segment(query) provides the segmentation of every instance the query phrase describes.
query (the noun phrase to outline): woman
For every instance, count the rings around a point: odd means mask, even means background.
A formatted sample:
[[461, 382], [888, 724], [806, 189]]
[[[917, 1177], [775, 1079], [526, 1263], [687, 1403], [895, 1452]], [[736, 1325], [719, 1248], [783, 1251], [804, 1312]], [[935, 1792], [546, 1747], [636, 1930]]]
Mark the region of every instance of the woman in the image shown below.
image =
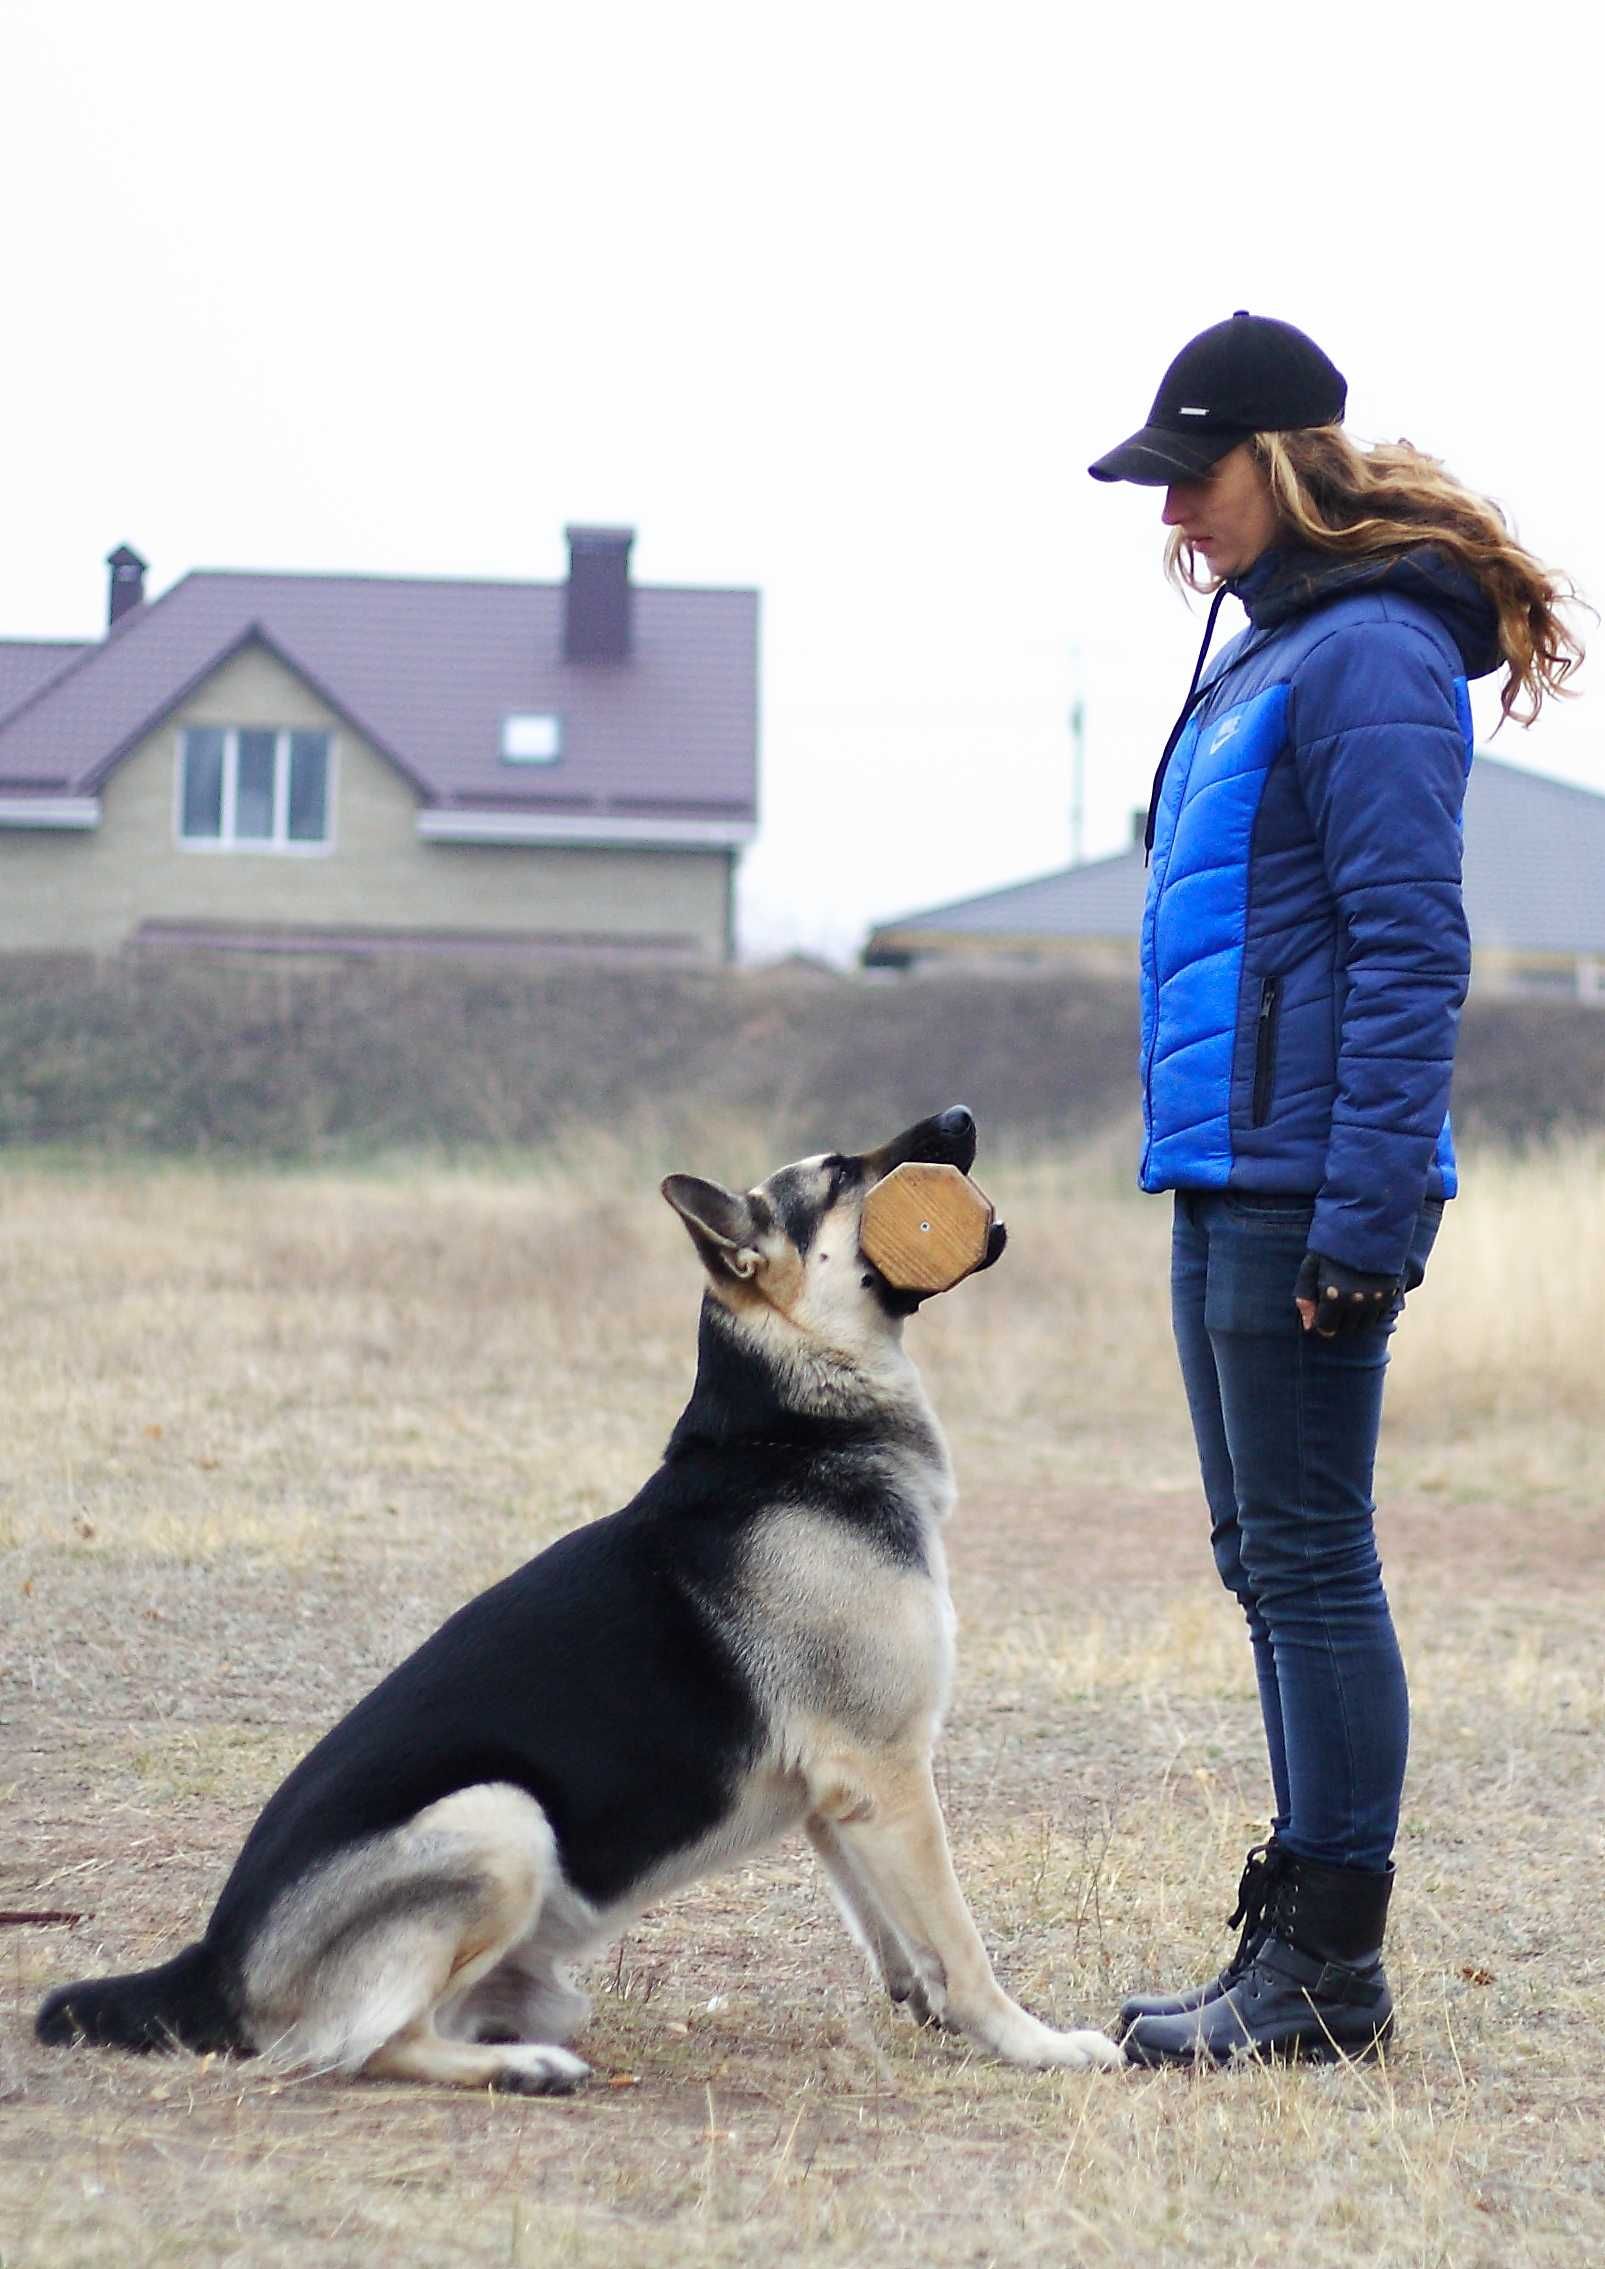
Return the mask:
[[[1175, 1191], [1172, 1315], [1221, 1577], [1244, 1607], [1253, 1646], [1275, 1798], [1271, 1840], [1250, 1853], [1232, 1921], [1243, 1933], [1229, 1965], [1206, 1986], [1127, 2001], [1119, 2025], [1133, 2062], [1224, 2061], [1238, 2053], [1370, 2054], [1392, 2029], [1392, 2004], [1381, 1958], [1408, 1735], [1407, 1686], [1375, 1552], [1372, 1477], [1389, 1340], [1405, 1294], [1419, 1283], [1456, 1175], [1446, 1107], [1470, 952], [1461, 901], [1461, 804], [1473, 746], [1467, 682], [1504, 665], [1503, 709], [1528, 723], [1582, 657], [1556, 610], [1569, 593], [1510, 538], [1499, 512], [1406, 443], [1361, 451], [1342, 430], [1346, 382], [1315, 343], [1289, 325], [1242, 312], [1193, 339], [1167, 371], [1146, 427], [1090, 468], [1095, 478], [1165, 487], [1169, 572], [1187, 587], [1216, 593], [1190, 695], [1162, 756], [1149, 814], [1150, 881], [1142, 934], [1143, 1188]], [[1243, 603], [1250, 626], [1203, 668], [1216, 615], [1227, 590]]]

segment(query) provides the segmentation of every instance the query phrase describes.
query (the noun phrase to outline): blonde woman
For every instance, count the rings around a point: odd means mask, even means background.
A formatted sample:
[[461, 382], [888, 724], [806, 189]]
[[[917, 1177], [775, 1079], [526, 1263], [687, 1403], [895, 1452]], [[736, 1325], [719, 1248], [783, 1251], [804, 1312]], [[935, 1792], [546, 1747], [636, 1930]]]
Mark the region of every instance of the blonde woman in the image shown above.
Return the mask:
[[[1467, 682], [1504, 668], [1504, 710], [1526, 723], [1582, 657], [1556, 611], [1569, 593], [1512, 539], [1498, 511], [1407, 443], [1362, 450], [1342, 430], [1346, 382], [1319, 346], [1289, 324], [1241, 312], [1193, 339], [1170, 366], [1145, 427], [1090, 468], [1095, 478], [1164, 488], [1171, 574], [1215, 596], [1192, 688], [1161, 759], [1149, 814], [1150, 881], [1142, 934], [1143, 1188], [1174, 1191], [1173, 1319], [1220, 1575], [1245, 1608], [1274, 1784], [1272, 1837], [1250, 1853], [1238, 1895], [1238, 1950], [1207, 1986], [1128, 2000], [1119, 2027], [1134, 2063], [1224, 2062], [1239, 2054], [1368, 2055], [1390, 2034], [1394, 2013], [1381, 1958], [1408, 1737], [1407, 1685], [1375, 1551], [1372, 1481], [1389, 1341], [1406, 1293], [1420, 1282], [1456, 1174], [1447, 1102], [1470, 951], [1461, 899], [1461, 805], [1473, 747]], [[1217, 612], [1228, 590], [1243, 603], [1249, 627], [1204, 667]]]

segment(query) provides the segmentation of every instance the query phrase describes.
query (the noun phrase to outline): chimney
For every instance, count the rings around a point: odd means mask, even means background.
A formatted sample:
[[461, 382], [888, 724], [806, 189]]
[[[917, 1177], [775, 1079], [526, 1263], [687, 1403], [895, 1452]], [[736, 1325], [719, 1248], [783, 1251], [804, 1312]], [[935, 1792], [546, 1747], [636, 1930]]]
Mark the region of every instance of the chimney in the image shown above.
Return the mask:
[[563, 659], [580, 662], [617, 662], [629, 658], [632, 642], [632, 592], [629, 575], [629, 557], [635, 531], [629, 528], [569, 526], [565, 531], [571, 554], [565, 597]]
[[108, 556], [106, 563], [110, 571], [108, 602], [108, 628], [114, 627], [123, 617], [144, 602], [144, 577], [148, 563], [128, 545], [121, 545]]

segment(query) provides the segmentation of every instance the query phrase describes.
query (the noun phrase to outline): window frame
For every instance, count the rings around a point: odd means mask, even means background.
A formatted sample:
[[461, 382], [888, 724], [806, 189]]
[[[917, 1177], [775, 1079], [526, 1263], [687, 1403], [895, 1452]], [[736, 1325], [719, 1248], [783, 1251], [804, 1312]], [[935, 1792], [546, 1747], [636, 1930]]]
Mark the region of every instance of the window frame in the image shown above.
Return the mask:
[[[334, 822], [338, 735], [332, 727], [320, 725], [216, 725], [197, 722], [177, 727], [173, 803], [174, 841], [182, 851], [207, 855], [256, 853], [276, 857], [327, 857], [335, 847]], [[223, 739], [219, 834], [203, 836], [188, 834], [184, 826], [187, 737], [191, 732], [221, 732]], [[274, 737], [273, 832], [266, 836], [241, 836], [236, 832], [240, 735], [248, 733], [271, 733]], [[288, 833], [290, 789], [290, 742], [296, 734], [321, 734], [326, 743], [324, 791], [324, 835], [318, 839], [292, 838]]]

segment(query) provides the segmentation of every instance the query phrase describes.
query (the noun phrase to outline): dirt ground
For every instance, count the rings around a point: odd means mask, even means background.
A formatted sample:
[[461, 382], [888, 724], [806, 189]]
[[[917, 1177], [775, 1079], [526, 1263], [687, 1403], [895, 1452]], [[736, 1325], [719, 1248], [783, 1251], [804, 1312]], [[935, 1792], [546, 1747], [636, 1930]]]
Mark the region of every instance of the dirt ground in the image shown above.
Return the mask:
[[[1597, 2043], [1605, 2024], [1605, 1961], [1598, 1927], [1605, 1680], [1598, 1640], [1601, 1465], [1567, 1448], [1518, 1499], [1494, 1451], [1516, 1424], [1507, 1402], [1481, 1454], [1414, 1421], [1398, 1442], [1383, 1547], [1414, 1684], [1414, 1747], [1390, 1967], [1402, 2005], [1401, 2045], [1383, 2068], [1217, 2075], [1023, 2075], [918, 2031], [873, 1998], [799, 1842], [646, 1914], [594, 1975], [588, 2093], [546, 2102], [263, 2078], [248, 2064], [44, 2050], [31, 2040], [31, 2009], [52, 1982], [159, 1958], [194, 1933], [259, 1802], [319, 1730], [464, 1595], [643, 1478], [686, 1384], [694, 1293], [681, 1252], [603, 1189], [196, 1180], [183, 1175], [76, 1184], [42, 1176], [3, 1192], [13, 1458], [0, 1497], [0, 1910], [79, 1919], [0, 1925], [0, 2264], [15, 2269], [82, 2263], [657, 2262], [1044, 2262], [1573, 2263], [1605, 2255]], [[1042, 1289], [1027, 1266], [920, 1321], [964, 1487], [950, 1542], [962, 1668], [939, 1773], [960, 1874], [1005, 1983], [1053, 2022], [1106, 2022], [1125, 1989], [1214, 1967], [1242, 1851], [1262, 1823], [1263, 1773], [1246, 1646], [1209, 1570], [1200, 1503], [1161, 1348], [1129, 1371], [1101, 1356], [1056, 1410], [1035, 1378]], [[573, 1298], [546, 1338], [530, 1307], [531, 1260]], [[1110, 1232], [1148, 1269], [1154, 1232], [1108, 1200]], [[1062, 1192], [1023, 1190], [1018, 1213], [1050, 1245]], [[1078, 1204], [1077, 1233], [1108, 1283], [1099, 1192]], [[1602, 1447], [1599, 1428], [1558, 1409], [1555, 1440]], [[1111, 1340], [1152, 1334], [1132, 1291]]]

